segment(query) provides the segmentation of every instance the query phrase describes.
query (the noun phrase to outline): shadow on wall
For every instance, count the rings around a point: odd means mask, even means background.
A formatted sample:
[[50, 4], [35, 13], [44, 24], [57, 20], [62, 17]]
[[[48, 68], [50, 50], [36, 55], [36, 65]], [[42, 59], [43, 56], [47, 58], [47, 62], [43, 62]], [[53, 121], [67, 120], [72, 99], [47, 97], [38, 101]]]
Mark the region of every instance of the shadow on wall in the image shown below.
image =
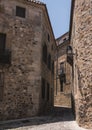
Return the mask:
[[22, 127], [27, 126], [38, 125], [50, 123], [61, 122], [66, 121], [70, 121], [74, 120], [74, 118], [72, 114], [72, 109], [70, 108], [58, 107], [54, 107], [50, 113], [49, 112], [47, 116], [34, 117], [26, 119], [24, 119], [13, 121], [0, 122], [0, 130], [10, 129]]

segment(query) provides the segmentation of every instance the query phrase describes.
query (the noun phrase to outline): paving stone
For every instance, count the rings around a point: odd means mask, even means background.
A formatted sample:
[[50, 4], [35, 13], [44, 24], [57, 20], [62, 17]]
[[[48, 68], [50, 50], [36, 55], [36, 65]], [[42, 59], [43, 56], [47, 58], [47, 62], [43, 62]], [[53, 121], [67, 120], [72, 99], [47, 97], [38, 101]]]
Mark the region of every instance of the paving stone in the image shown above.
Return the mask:
[[[79, 127], [74, 119], [71, 111], [67, 109], [64, 110], [64, 109], [65, 108], [61, 109], [62, 110], [61, 113], [60, 112], [60, 110], [58, 111], [54, 113], [54, 111], [53, 109], [53, 113], [49, 114], [51, 115], [39, 117], [34, 117], [32, 118], [19, 120], [7, 122], [0, 123], [0, 130], [86, 130], [86, 129]], [[60, 115], [58, 114], [55, 113], [59, 113], [61, 114]], [[63, 113], [65, 114], [62, 114]], [[57, 115], [59, 116], [56, 116]]]

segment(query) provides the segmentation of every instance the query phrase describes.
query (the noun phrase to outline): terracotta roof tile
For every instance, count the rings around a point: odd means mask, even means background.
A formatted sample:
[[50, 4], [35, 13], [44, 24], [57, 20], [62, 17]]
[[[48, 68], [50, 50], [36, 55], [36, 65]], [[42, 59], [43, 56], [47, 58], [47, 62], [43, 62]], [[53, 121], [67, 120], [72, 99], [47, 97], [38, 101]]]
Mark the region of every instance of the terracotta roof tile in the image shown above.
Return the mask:
[[38, 4], [45, 4], [43, 2], [36, 0], [28, 0], [26, 1]]

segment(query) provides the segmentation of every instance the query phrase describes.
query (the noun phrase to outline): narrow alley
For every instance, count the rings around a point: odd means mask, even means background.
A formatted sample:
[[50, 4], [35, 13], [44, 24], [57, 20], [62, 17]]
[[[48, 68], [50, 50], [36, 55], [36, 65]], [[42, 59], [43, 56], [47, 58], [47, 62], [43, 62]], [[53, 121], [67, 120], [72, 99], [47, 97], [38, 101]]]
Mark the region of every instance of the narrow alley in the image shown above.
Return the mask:
[[24, 119], [12, 121], [9, 121], [0, 123], [0, 130], [86, 130], [86, 129], [79, 127], [74, 119], [73, 114], [72, 116], [72, 112], [70, 108], [63, 108], [55, 107], [50, 114], [46, 115], [47, 116], [33, 117], [28, 119]]

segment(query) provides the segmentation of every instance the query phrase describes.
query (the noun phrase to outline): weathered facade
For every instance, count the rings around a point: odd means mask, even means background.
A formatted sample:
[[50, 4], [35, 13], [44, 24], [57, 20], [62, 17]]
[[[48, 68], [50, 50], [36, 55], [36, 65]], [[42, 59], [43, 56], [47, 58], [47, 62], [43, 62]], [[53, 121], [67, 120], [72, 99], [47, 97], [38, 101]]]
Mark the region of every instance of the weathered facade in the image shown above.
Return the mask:
[[71, 91], [72, 75], [71, 77], [72, 73], [71, 67], [70, 65], [67, 61], [67, 48], [69, 45], [69, 33], [65, 33], [65, 34], [57, 39], [56, 40], [57, 47], [55, 55], [55, 62], [54, 67], [55, 65], [54, 69], [55, 67], [54, 71], [55, 69], [54, 82], [54, 104], [55, 106], [70, 107], [71, 109]]
[[50, 108], [53, 104], [53, 92], [54, 78], [53, 71], [54, 67], [53, 58], [55, 45], [55, 41], [48, 14], [46, 7], [46, 5], [40, 2], [30, 0], [0, 0], [0, 120], [15, 119], [21, 118], [25, 118], [37, 115], [42, 112]]
[[73, 50], [72, 49], [73, 63], [73, 79], [73, 85], [72, 92], [75, 104], [75, 111], [76, 119], [79, 125], [86, 128], [92, 128], [92, 0], [73, 0], [72, 3], [71, 15], [70, 36], [71, 45]]

